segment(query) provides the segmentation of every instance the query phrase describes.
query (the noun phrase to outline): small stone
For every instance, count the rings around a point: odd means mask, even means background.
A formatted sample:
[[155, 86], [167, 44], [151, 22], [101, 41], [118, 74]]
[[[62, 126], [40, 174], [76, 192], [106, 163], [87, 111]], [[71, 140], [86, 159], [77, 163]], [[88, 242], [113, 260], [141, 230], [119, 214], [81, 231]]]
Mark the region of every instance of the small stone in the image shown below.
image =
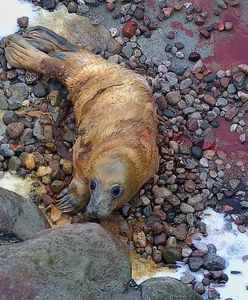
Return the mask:
[[211, 106], [215, 106], [216, 102], [215, 98], [212, 96], [208, 94], [206, 94], [203, 99], [205, 102]]
[[145, 235], [144, 231], [135, 231], [133, 234], [133, 239], [132, 237], [135, 246], [138, 247], [145, 248], [147, 243], [146, 239], [146, 235]]
[[51, 91], [47, 97], [50, 102], [52, 106], [58, 106], [60, 104], [61, 98], [60, 92], [56, 90], [52, 90], [54, 91]]
[[55, 7], [55, 0], [43, 0], [42, 2], [43, 8], [48, 10], [56, 8]]
[[51, 210], [51, 212], [50, 216], [51, 220], [55, 223], [56, 222], [60, 219], [62, 215], [62, 211], [58, 209], [54, 206], [53, 206]]
[[168, 18], [172, 15], [173, 11], [173, 8], [171, 7], [165, 7], [167, 8], [163, 8], [162, 11], [166, 18]]
[[192, 272], [196, 272], [200, 269], [204, 262], [202, 258], [198, 257], [190, 257], [189, 260], [189, 267]]
[[205, 29], [201, 29], [200, 31], [200, 35], [204, 38], [206, 39], [210, 38], [211, 33]]
[[70, 2], [67, 7], [69, 13], [76, 13], [77, 11], [78, 6], [77, 3], [73, 2]]
[[155, 198], [161, 198], [166, 199], [172, 196], [172, 192], [169, 189], [161, 187], [162, 188], [157, 188], [154, 190], [154, 194]]
[[138, 28], [138, 24], [134, 21], [128, 21], [124, 26], [122, 30], [122, 32], [123, 36], [130, 39], [135, 33]]
[[168, 104], [172, 105], [176, 105], [181, 99], [181, 97], [180, 93], [179, 93], [175, 91], [172, 91], [166, 94], [166, 99], [168, 103]]
[[193, 244], [196, 249], [204, 253], [205, 254], [209, 253], [208, 252], [208, 248], [207, 245], [201, 242], [195, 241], [194, 240]]
[[205, 290], [206, 290], [202, 282], [197, 282], [194, 286], [194, 291], [201, 295], [204, 294]]
[[20, 28], [27, 28], [28, 27], [29, 19], [28, 17], [21, 17], [17, 19], [17, 24], [18, 24]]
[[186, 203], [181, 203], [180, 208], [180, 209], [182, 212], [182, 213], [186, 214], [190, 213], [194, 213], [195, 211], [195, 209], [193, 207]]
[[6, 127], [6, 132], [11, 139], [15, 139], [14, 140], [19, 138], [22, 133], [24, 129], [24, 124], [21, 122], [14, 122], [10, 124]]
[[195, 279], [195, 277], [191, 275], [186, 275], [180, 278], [180, 279], [184, 284], [188, 284], [192, 283]]
[[15, 174], [21, 166], [21, 162], [19, 158], [15, 156], [12, 156], [9, 160], [8, 164], [8, 168], [11, 174]]
[[200, 60], [201, 57], [199, 53], [195, 52], [191, 52], [189, 56], [189, 61], [196, 62], [199, 60]]
[[144, 18], [144, 9], [137, 7], [134, 12], [134, 17], [138, 20], [143, 20]]
[[226, 264], [224, 259], [216, 254], [214, 253], [209, 253], [205, 259], [204, 264], [204, 268], [205, 268], [210, 271], [215, 271], [222, 270], [224, 269]]
[[43, 176], [52, 174], [52, 169], [50, 167], [40, 166], [37, 171], [36, 175], [39, 177], [43, 177]]
[[54, 180], [51, 184], [51, 188], [54, 193], [58, 194], [63, 190], [64, 186], [64, 185], [63, 181], [58, 180]]
[[66, 161], [63, 165], [62, 167], [63, 171], [66, 175], [71, 175], [73, 170], [73, 165], [71, 161]]
[[193, 146], [191, 149], [191, 153], [192, 157], [199, 159], [203, 156], [203, 151], [200, 147], [196, 146]]
[[226, 1], [221, 0], [217, 0], [216, 2], [218, 7], [224, 10], [226, 10], [228, 7], [226, 3], [224, 2]]
[[189, 78], [186, 79], [180, 82], [180, 90], [182, 90], [190, 88], [192, 84], [192, 80]]
[[188, 247], [187, 248], [183, 248], [182, 251], [182, 256], [185, 257], [189, 257], [191, 254], [192, 253], [192, 249]]
[[44, 97], [45, 97], [47, 93], [46, 94], [46, 90], [45, 87], [43, 83], [39, 81], [39, 82], [36, 83], [33, 88], [34, 95], [39, 98]]
[[178, 82], [178, 77], [175, 73], [171, 72], [167, 72], [165, 75], [167, 80], [168, 80], [171, 85], [172, 86], [176, 85]]
[[33, 154], [32, 153], [28, 153], [26, 156], [24, 163], [24, 167], [25, 165], [28, 170], [32, 170], [35, 169], [35, 159]]
[[167, 237], [165, 233], [163, 232], [159, 234], [155, 236], [154, 235], [153, 241], [154, 245], [161, 245], [161, 246], [166, 244]]
[[230, 179], [229, 182], [228, 182], [232, 190], [236, 190], [238, 187], [241, 181], [238, 179]]
[[182, 256], [180, 251], [177, 249], [173, 248], [169, 248], [165, 250], [162, 254], [163, 259], [165, 263], [169, 264], [173, 264], [177, 262], [177, 261], [181, 261], [182, 260]]
[[244, 133], [240, 135], [239, 138], [240, 142], [243, 143], [246, 141], [246, 134]]
[[228, 101], [224, 98], [222, 97], [218, 99], [216, 103], [216, 106], [219, 107], [223, 107], [227, 105], [228, 103]]
[[209, 166], [208, 159], [204, 158], [201, 158], [200, 161], [200, 163], [202, 166], [207, 168]]

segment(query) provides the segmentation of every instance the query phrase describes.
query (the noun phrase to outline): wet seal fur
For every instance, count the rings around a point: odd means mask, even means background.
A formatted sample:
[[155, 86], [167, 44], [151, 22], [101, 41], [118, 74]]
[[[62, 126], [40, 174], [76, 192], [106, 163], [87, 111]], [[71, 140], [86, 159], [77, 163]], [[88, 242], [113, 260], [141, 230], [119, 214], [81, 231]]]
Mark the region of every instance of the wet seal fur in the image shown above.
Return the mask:
[[71, 95], [73, 104], [77, 131], [77, 137], [73, 149], [73, 164], [74, 170], [73, 179], [68, 188], [64, 189], [58, 197], [58, 207], [65, 212], [75, 212], [85, 209], [88, 215], [99, 218], [107, 217], [112, 211], [121, 207], [131, 199], [148, 179], [154, 175], [157, 170], [159, 157], [156, 142], [156, 117], [154, 104], [148, 84], [143, 77], [114, 63], [108, 61], [86, 50], [70, 44], [63, 38], [51, 31], [43, 27], [33, 27], [23, 36], [15, 34], [7, 38], [5, 50], [7, 60], [13, 67], [30, 69], [57, 79], [67, 87]]

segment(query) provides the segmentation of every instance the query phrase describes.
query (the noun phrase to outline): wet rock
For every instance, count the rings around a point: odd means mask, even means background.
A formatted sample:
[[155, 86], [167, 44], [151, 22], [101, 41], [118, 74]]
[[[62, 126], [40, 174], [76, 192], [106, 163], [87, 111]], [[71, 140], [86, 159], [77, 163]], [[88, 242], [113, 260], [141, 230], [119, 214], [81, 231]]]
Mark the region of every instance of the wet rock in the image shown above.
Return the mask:
[[[35, 299], [33, 298], [46, 299], [49, 294], [55, 299], [86, 299], [89, 295], [95, 299], [108, 299], [110, 295], [118, 293], [124, 293], [126, 285], [131, 279], [131, 265], [127, 250], [124, 244], [115, 239], [100, 226], [94, 223], [87, 223], [85, 224], [75, 224], [56, 229], [46, 230], [37, 234], [31, 239], [25, 242], [1, 248], [0, 261], [0, 269], [1, 277], [0, 290], [2, 299]], [[11, 290], [10, 286], [16, 286]]]
[[204, 294], [205, 290], [206, 290], [203, 284], [204, 283], [198, 282], [194, 285], [194, 291], [201, 295]]
[[200, 300], [201, 298], [200, 296], [191, 289], [184, 284], [178, 280], [169, 277], [161, 278], [163, 277], [159, 278], [153, 278], [145, 281], [140, 285], [141, 289], [142, 296], [142, 300], [158, 299], [175, 300], [173, 299], [187, 300], [191, 299], [192, 300]]
[[214, 271], [223, 270], [225, 267], [225, 260], [221, 257], [214, 253], [209, 253], [205, 259], [204, 264], [204, 268], [208, 269], [206, 270]]
[[190, 257], [189, 260], [189, 267], [192, 272], [196, 272], [197, 271], [203, 266], [204, 260], [200, 257]]
[[55, 0], [42, 0], [42, 6], [43, 8], [48, 10], [56, 8], [55, 7]]
[[180, 250], [175, 248], [169, 248], [165, 250], [162, 255], [163, 257], [164, 262], [168, 264], [173, 264], [178, 261], [181, 261], [182, 259], [182, 255]]
[[[45, 229], [49, 227], [47, 223], [41, 213], [38, 209], [35, 204], [28, 200], [10, 191], [0, 188], [0, 229], [8, 231], [13, 232], [17, 235], [24, 240], [31, 238], [33, 234]], [[1, 254], [3, 250], [2, 248]]]

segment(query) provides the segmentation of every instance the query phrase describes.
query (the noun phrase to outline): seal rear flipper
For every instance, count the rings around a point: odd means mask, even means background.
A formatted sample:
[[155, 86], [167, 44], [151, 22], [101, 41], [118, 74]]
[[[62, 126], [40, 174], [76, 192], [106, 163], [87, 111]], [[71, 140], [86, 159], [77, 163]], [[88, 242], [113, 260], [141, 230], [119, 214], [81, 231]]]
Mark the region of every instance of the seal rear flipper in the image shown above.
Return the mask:
[[40, 26], [36, 26], [31, 28], [24, 34], [25, 39], [38, 49], [47, 53], [54, 51], [62, 51], [75, 52], [79, 52], [80, 48], [77, 46], [70, 43], [64, 38], [47, 28]]
[[51, 56], [39, 50], [29, 43], [29, 41], [19, 35], [15, 34], [8, 36], [6, 43], [5, 51], [6, 57], [8, 61], [13, 67], [33, 70], [37, 72], [57, 79], [66, 85], [67, 79], [74, 76], [75, 72], [74, 68], [69, 65], [66, 61]]

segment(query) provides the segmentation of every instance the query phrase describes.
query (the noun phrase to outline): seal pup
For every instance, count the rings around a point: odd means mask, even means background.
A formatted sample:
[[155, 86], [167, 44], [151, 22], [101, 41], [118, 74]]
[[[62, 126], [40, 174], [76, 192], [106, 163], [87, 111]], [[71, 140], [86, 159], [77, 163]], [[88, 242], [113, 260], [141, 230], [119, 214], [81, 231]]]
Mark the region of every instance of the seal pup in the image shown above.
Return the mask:
[[91, 216], [99, 218], [107, 217], [112, 211], [121, 207], [133, 197], [147, 180], [153, 176], [157, 170], [159, 157], [156, 142], [156, 117], [154, 103], [149, 86], [144, 78], [130, 70], [124, 68], [86, 50], [70, 44], [63, 38], [51, 31], [43, 27], [33, 27], [23, 36], [15, 34], [8, 37], [6, 43], [5, 52], [7, 60], [13, 67], [29, 69], [57, 79], [65, 85], [70, 92], [74, 109], [77, 132], [77, 137], [73, 147], [73, 165], [74, 169], [73, 178], [69, 186], [61, 192], [57, 199], [59, 208], [64, 212], [77, 212], [86, 208], [86, 213]]

